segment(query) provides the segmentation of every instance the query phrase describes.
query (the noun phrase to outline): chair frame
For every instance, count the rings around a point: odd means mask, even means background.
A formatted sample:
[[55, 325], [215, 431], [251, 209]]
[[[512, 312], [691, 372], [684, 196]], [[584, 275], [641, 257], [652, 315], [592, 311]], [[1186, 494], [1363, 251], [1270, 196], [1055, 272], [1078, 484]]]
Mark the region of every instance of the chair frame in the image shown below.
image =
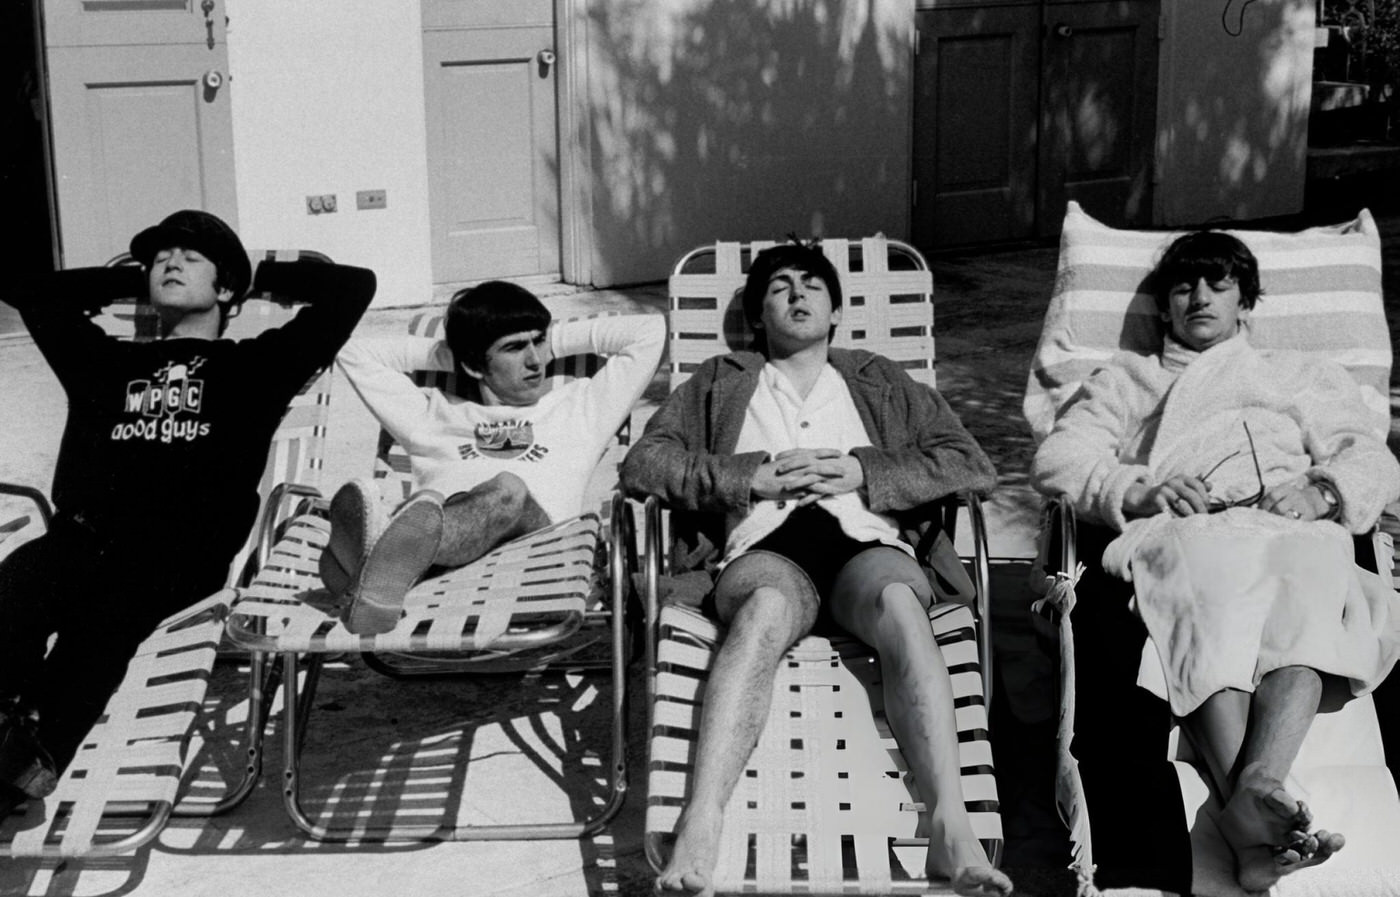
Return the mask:
[[[974, 552], [971, 564], [976, 596], [972, 604], [984, 711], [990, 720], [993, 686], [991, 652], [990, 576], [985, 515], [979, 494], [966, 492], [943, 499], [936, 510], [937, 522], [951, 540], [955, 536], [959, 504], [967, 509]], [[656, 732], [658, 650], [661, 609], [661, 577], [668, 572], [665, 503], [654, 495], [644, 500], [642, 565], [649, 719], [649, 732]], [[888, 251], [886, 257], [909, 267], [895, 270], [910, 276], [910, 284], [928, 276], [928, 266], [916, 249], [902, 242], [877, 238], [848, 244], [850, 250], [859, 246], [863, 258], [882, 242]], [[674, 282], [698, 266], [712, 269], [722, 263], [715, 244], [708, 244], [684, 254], [675, 266], [671, 291], [673, 317], [682, 317], [686, 291]], [[919, 359], [899, 358], [915, 378], [933, 387], [933, 363], [931, 323], [927, 317], [923, 322], [929, 342], [927, 352]], [[677, 335], [688, 332], [686, 322], [672, 319], [671, 390], [675, 391], [677, 374], [688, 375], [683, 366], [691, 359], [679, 359], [675, 349]], [[658, 839], [649, 831], [644, 839], [644, 852], [651, 867], [658, 872], [665, 866]], [[890, 883], [891, 893], [925, 893], [929, 883], [924, 878]], [[697, 290], [707, 296], [721, 292], [720, 283], [734, 278], [739, 272], [728, 269], [722, 272], [703, 270], [700, 280], [714, 274], [715, 291]], [[983, 841], [992, 864], [999, 865], [1004, 844], [1002, 840]], [[751, 258], [772, 242], [741, 243], [740, 258]], [[927, 845], [924, 839], [895, 839], [895, 846]], [[907, 327], [920, 326], [913, 310], [902, 323]], [[725, 315], [727, 310], [722, 306], [701, 313]], [[724, 351], [726, 346], [719, 341], [711, 354]], [[846, 318], [838, 334], [852, 326]], [[847, 295], [861, 295], [855, 288], [847, 288]], [[918, 290], [931, 295], [931, 285]], [[737, 336], [726, 327], [725, 337]], [[911, 809], [922, 809], [917, 803]]]
[[[283, 795], [286, 812], [300, 831], [320, 841], [368, 843], [521, 839], [564, 839], [589, 837], [605, 829], [621, 808], [628, 789], [626, 730], [627, 670], [636, 605], [630, 572], [637, 567], [634, 509], [619, 493], [614, 493], [604, 511], [606, 533], [599, 534], [598, 547], [606, 553], [606, 581], [593, 580], [594, 589], [604, 586], [609, 605], [604, 609], [589, 608], [545, 628], [502, 634], [487, 646], [456, 651], [396, 643], [380, 645], [380, 637], [352, 637], [344, 645], [288, 648], [265, 630], [265, 619], [241, 615], [236, 603], [227, 629], [230, 638], [264, 664], [274, 654], [269, 677], [250, 676], [251, 705], [269, 708], [279, 681], [285, 693]], [[406, 825], [398, 824], [338, 826], [320, 824], [307, 811], [301, 795], [301, 764], [312, 704], [326, 654], [356, 650], [369, 668], [397, 679], [480, 673], [515, 673], [547, 667], [559, 670], [607, 670], [613, 683], [607, 801], [585, 818], [563, 823], [548, 822], [501, 825]], [[290, 579], [313, 589], [320, 586], [316, 565], [320, 544], [290, 562], [283, 545], [273, 546], [275, 532], [265, 527], [258, 569], [289, 562], [298, 567]], [[566, 645], [575, 633], [596, 631], [604, 625], [609, 626], [609, 659], [576, 662], [555, 646]], [[259, 766], [263, 750], [263, 720], [256, 726], [249, 720], [250, 767]], [[301, 497], [313, 499], [309, 514], [324, 517], [329, 505], [317, 492], [297, 491]], [[468, 570], [537, 535], [529, 534], [460, 569]], [[410, 324], [410, 331], [433, 330], [437, 322], [432, 316], [420, 315]], [[377, 461], [383, 465], [386, 444], [382, 439]], [[303, 656], [306, 682], [297, 682]], [[443, 382], [419, 384], [443, 389]], [[375, 474], [382, 479], [389, 474], [381, 468]], [[593, 373], [586, 365], [581, 375]]]
[[[74, 838], [67, 825], [53, 826], [56, 808], [44, 814], [51, 820], [41, 844], [30, 836], [0, 842], [0, 855], [54, 857], [80, 856], [97, 858], [123, 855], [139, 849], [158, 836], [172, 817], [203, 818], [222, 814], [244, 802], [261, 776], [261, 753], [250, 750], [238, 781], [226, 787], [218, 800], [177, 800], [174, 795], [122, 800], [107, 800], [106, 792], [85, 788], [81, 799], [66, 798], [61, 802], [74, 805], [66, 814], [91, 824], [88, 839]], [[229, 587], [163, 621], [138, 650], [137, 656], [172, 651], [191, 654], [191, 629], [199, 627], [211, 650], [197, 665], [206, 675], [213, 665], [229, 608], [236, 596], [236, 588], [251, 577], [243, 558], [256, 557], [260, 566], [268, 551], [268, 538], [288, 516], [283, 512], [290, 499], [315, 493], [315, 488], [295, 481], [275, 481], [269, 491], [249, 542], [231, 565]], [[55, 512], [43, 491], [24, 485], [0, 483], [0, 493], [29, 499], [37, 506], [46, 531]], [[330, 262], [328, 255], [308, 250], [250, 252], [254, 268], [263, 260], [304, 260]], [[132, 333], [121, 335], [139, 342], [154, 337], [148, 303], [136, 298]], [[157, 693], [161, 687], [140, 684], [131, 669], [110, 700], [108, 712], [139, 689]], [[302, 394], [316, 394], [316, 405], [325, 406], [330, 384], [329, 367], [310, 379]], [[267, 671], [256, 655], [250, 662], [250, 695], [264, 695]], [[270, 706], [260, 701], [250, 705], [245, 729], [248, 736], [262, 727]], [[144, 818], [116, 835], [99, 841], [95, 836], [109, 830], [114, 819]], [[311, 426], [313, 447], [324, 438], [324, 411], [320, 422]], [[279, 439], [274, 439], [264, 477], [275, 476], [274, 460]], [[313, 457], [297, 471], [320, 472], [320, 457]], [[134, 264], [125, 252], [108, 261], [108, 267]], [[183, 782], [190, 771], [184, 756], [176, 782]], [[202, 699], [204, 687], [198, 688], [199, 698], [192, 692], [182, 692], [184, 701]], [[183, 755], [194, 722], [187, 726], [180, 750]], [[102, 811], [94, 814], [92, 803], [101, 801]], [[195, 669], [176, 667], [182, 675]], [[27, 844], [17, 851], [17, 840]], [[128, 751], [138, 750], [128, 741]], [[136, 759], [127, 765], [141, 765]]]

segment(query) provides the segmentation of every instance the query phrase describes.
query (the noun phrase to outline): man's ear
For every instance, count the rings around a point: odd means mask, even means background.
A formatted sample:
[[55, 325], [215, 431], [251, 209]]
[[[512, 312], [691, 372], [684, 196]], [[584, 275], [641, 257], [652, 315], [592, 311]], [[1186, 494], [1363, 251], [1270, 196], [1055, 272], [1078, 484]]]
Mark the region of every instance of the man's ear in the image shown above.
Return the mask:
[[459, 365], [460, 369], [469, 376], [477, 380], [481, 380], [484, 379], [484, 372], [474, 369], [464, 362], [460, 362]]
[[844, 305], [843, 306], [839, 306], [833, 309], [831, 317], [831, 321], [833, 326], [837, 325], [841, 322]]

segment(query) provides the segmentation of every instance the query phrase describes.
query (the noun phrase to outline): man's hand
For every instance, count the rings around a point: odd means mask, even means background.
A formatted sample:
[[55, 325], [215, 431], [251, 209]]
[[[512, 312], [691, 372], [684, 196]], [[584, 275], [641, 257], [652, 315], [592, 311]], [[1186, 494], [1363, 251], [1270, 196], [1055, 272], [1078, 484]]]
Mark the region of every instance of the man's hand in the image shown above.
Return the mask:
[[1124, 493], [1123, 508], [1125, 515], [1143, 517], [1163, 512], [1181, 517], [1208, 512], [1209, 494], [1207, 485], [1195, 476], [1175, 475], [1161, 483], [1150, 486], [1144, 483], [1135, 483]]
[[1262, 510], [1297, 520], [1310, 521], [1322, 518], [1328, 515], [1330, 508], [1320, 488], [1310, 484], [1285, 483], [1274, 487], [1266, 492], [1258, 506]]
[[864, 485], [864, 474], [858, 459], [835, 449], [792, 449], [780, 453], [774, 458], [779, 474], [817, 478], [803, 487], [804, 494], [799, 497], [799, 507], [815, 502], [824, 497], [855, 491]]
[[781, 471], [781, 462], [776, 459], [762, 463], [755, 471], [751, 486], [751, 493], [759, 499], [778, 500], [791, 500], [804, 498], [807, 488], [821, 479], [820, 475], [804, 469]]

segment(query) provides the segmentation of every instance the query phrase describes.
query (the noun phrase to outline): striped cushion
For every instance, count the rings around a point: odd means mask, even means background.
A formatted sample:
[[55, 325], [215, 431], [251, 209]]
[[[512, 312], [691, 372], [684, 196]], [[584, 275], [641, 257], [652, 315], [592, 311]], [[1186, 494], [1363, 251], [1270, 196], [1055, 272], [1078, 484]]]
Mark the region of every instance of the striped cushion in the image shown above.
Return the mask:
[[[1354, 221], [1292, 233], [1233, 231], [1258, 257], [1263, 296], [1251, 316], [1251, 342], [1259, 348], [1301, 350], [1326, 356], [1345, 365], [1360, 385], [1378, 435], [1384, 440], [1389, 430], [1388, 387], [1392, 354], [1382, 301], [1380, 236], [1370, 212], [1363, 210]], [[1163, 330], [1145, 280], [1165, 247], [1180, 233], [1121, 230], [1102, 225], [1071, 201], [1064, 222], [1056, 281], [1027, 384], [1022, 410], [1038, 442], [1051, 431], [1057, 409], [1074, 394], [1083, 380], [1119, 350], [1153, 354], [1161, 349]]]

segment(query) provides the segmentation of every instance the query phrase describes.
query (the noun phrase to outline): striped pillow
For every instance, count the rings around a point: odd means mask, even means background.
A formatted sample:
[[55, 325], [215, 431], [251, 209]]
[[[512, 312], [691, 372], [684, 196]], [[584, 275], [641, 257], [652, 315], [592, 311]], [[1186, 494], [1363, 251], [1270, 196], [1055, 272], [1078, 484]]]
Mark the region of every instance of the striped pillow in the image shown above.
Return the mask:
[[[1258, 258], [1263, 296], [1251, 315], [1251, 343], [1258, 348], [1304, 350], [1341, 362], [1358, 381], [1378, 435], [1384, 440], [1389, 432], [1389, 381], [1392, 353], [1382, 299], [1380, 236], [1370, 212], [1363, 209], [1353, 221], [1295, 232], [1229, 231], [1243, 241]], [[1038, 443], [1051, 431], [1058, 408], [1076, 392], [1082, 381], [1117, 352], [1157, 353], [1162, 347], [1162, 328], [1146, 279], [1164, 249], [1180, 233], [1122, 230], [1103, 225], [1070, 201], [1064, 224], [1055, 284], [1028, 380], [1022, 410]]]

